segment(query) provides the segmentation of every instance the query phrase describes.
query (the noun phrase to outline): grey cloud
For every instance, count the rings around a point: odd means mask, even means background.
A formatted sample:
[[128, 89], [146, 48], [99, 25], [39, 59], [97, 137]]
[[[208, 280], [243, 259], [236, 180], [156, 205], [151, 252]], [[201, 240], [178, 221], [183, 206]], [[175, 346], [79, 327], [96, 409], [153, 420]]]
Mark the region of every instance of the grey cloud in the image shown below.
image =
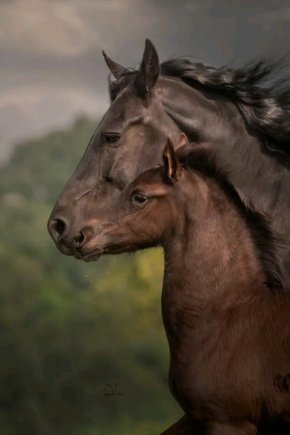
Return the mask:
[[69, 122], [81, 112], [97, 117], [108, 106], [107, 85], [107, 71], [100, 52], [103, 48], [114, 58], [126, 66], [136, 66], [141, 58], [145, 37], [150, 37], [156, 45], [162, 59], [178, 55], [187, 55], [205, 62], [219, 65], [232, 61], [239, 64], [260, 54], [274, 53], [288, 49], [290, 10], [287, 0], [270, 0], [262, 2], [257, 0], [232, 1], [224, 0], [123, 0], [92, 1], [72, 0], [17, 0], [9, 1], [1, 0], [0, 5], [0, 57], [1, 61], [0, 82], [1, 93], [0, 108], [0, 158], [6, 155], [13, 142]]

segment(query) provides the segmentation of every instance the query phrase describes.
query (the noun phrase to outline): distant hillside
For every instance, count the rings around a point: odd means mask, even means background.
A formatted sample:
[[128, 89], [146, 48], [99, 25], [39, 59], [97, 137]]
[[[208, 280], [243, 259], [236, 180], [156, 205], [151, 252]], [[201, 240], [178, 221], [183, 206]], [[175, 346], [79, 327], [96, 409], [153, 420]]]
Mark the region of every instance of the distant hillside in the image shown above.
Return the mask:
[[[0, 171], [0, 260], [1, 268], [0, 301], [0, 425], [2, 434], [31, 435], [103, 435], [120, 434], [151, 435], [168, 426], [179, 412], [170, 396], [167, 386], [168, 353], [160, 313], [160, 295], [162, 271], [162, 260], [160, 252], [156, 250], [141, 254], [105, 258], [96, 263], [86, 264], [62, 255], [57, 251], [46, 230], [46, 223], [54, 202], [82, 155], [96, 124], [88, 119], [79, 119], [70, 129], [55, 132], [17, 147], [11, 159]], [[110, 395], [111, 388], [116, 388], [120, 395]]]
[[91, 121], [83, 118], [76, 121], [72, 127], [66, 130], [57, 131], [40, 138], [25, 142], [16, 148], [11, 158], [0, 171], [1, 182], [0, 187], [0, 198], [4, 194], [17, 192], [27, 198], [40, 200], [46, 202], [54, 201], [83, 154], [90, 137], [96, 127], [96, 122]]

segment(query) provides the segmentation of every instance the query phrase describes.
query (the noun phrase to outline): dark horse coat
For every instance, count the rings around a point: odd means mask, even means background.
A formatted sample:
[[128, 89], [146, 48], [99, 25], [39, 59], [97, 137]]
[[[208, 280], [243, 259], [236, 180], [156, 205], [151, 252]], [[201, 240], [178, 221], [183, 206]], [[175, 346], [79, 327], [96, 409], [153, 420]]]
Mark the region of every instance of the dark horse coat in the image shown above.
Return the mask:
[[76, 256], [87, 261], [95, 260], [101, 255], [131, 251], [159, 245], [164, 247], [165, 264], [162, 297], [162, 313], [170, 350], [170, 364], [169, 377], [171, 392], [182, 407], [192, 425], [191, 433], [210, 435], [257, 435], [258, 425], [279, 422], [290, 424], [290, 294], [282, 291], [281, 277], [273, 256], [276, 242], [263, 216], [249, 209], [227, 178], [214, 164], [206, 147], [197, 147], [192, 153], [181, 148], [178, 161], [172, 146], [168, 143], [164, 155], [165, 166], [150, 170], [141, 175], [113, 202], [98, 224], [98, 230], [86, 245], [78, 247]]
[[281, 271], [281, 283], [286, 290], [290, 285], [290, 221], [289, 217], [290, 205], [289, 139], [290, 135], [289, 110], [290, 92], [279, 72], [279, 64], [258, 62], [239, 69], [210, 67], [184, 59], [175, 59], [159, 64], [157, 52], [148, 39], [138, 72], [125, 68], [105, 56], [106, 61], [115, 79], [109, 86], [112, 103], [93, 135], [82, 160], [66, 186], [55, 206], [48, 224], [49, 230], [57, 246], [64, 254], [75, 255], [78, 248], [88, 243], [96, 230], [97, 223], [109, 204], [116, 199], [124, 189], [137, 175], [161, 162], [162, 145], [169, 136], [175, 144], [182, 131], [194, 145], [207, 142], [221, 165], [229, 170], [229, 178], [246, 202], [252, 203], [259, 212], [267, 214], [273, 231], [280, 242], [275, 244], [275, 259]]

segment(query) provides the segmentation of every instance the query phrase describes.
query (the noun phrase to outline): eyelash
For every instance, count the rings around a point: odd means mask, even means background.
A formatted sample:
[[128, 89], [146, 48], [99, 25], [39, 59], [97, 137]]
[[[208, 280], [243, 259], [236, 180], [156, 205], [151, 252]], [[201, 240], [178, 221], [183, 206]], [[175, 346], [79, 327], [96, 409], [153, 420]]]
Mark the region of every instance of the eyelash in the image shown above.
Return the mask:
[[105, 143], [113, 145], [115, 144], [115, 146], [120, 139], [120, 135], [117, 133], [112, 132], [110, 133], [103, 133], [104, 141]]
[[137, 204], [140, 207], [144, 206], [148, 201], [148, 197], [146, 197], [146, 195], [139, 193], [137, 193], [137, 192], [133, 194], [131, 199], [133, 203]]

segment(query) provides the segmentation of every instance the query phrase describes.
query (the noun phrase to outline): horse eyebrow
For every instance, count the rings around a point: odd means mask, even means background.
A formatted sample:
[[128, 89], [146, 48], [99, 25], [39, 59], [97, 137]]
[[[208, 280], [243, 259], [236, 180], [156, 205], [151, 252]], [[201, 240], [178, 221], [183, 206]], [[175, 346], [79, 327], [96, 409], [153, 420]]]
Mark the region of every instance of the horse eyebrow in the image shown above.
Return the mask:
[[137, 115], [131, 118], [126, 119], [124, 123], [124, 128], [129, 126], [138, 124], [142, 122], [144, 118], [143, 117], [142, 115]]
[[136, 186], [130, 193], [130, 196], [134, 194], [142, 194], [148, 197], [149, 198], [160, 198], [164, 196], [165, 196], [165, 194], [164, 190], [156, 188], [155, 188], [153, 193], [148, 193], [145, 188], [140, 187]]

